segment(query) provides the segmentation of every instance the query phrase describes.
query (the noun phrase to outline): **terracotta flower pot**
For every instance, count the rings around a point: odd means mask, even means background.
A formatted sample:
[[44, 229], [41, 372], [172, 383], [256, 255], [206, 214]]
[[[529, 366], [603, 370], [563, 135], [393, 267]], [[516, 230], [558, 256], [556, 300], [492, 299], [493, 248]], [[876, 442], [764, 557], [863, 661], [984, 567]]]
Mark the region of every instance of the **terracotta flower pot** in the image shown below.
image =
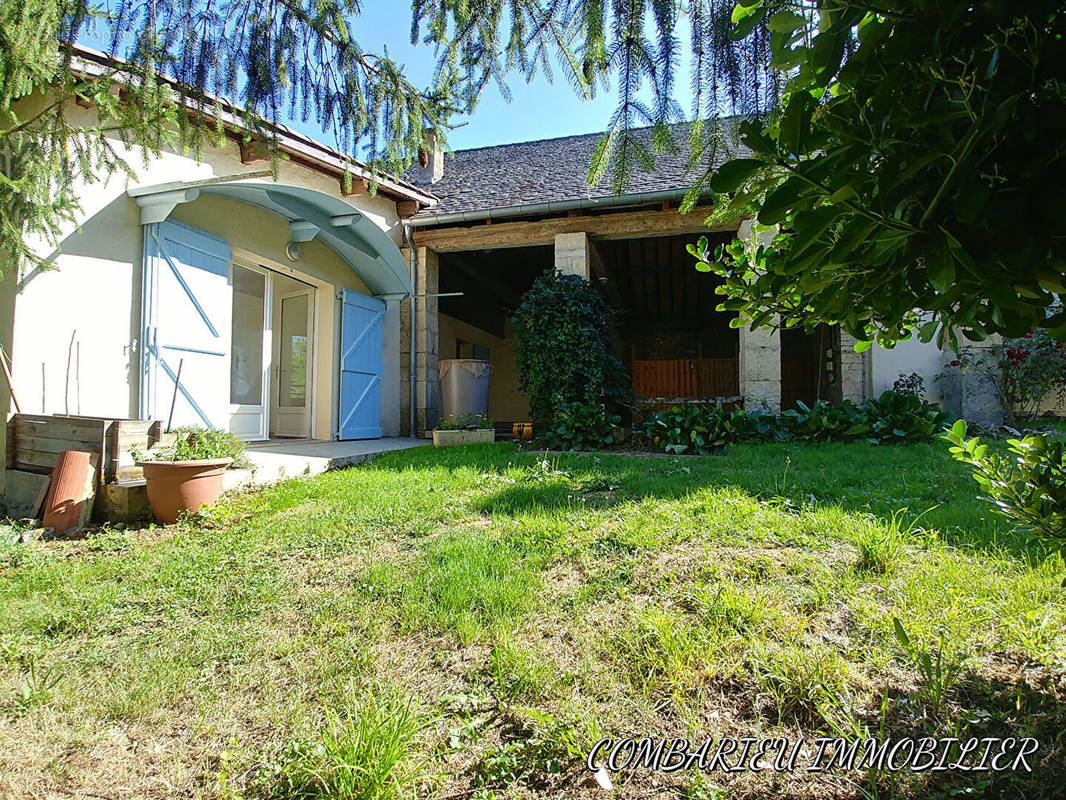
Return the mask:
[[513, 438], [518, 440], [525, 441], [531, 440], [533, 431], [532, 424], [531, 422], [515, 422], [512, 428]]
[[136, 465], [143, 469], [149, 502], [158, 521], [169, 524], [174, 523], [182, 512], [196, 513], [204, 505], [213, 506], [221, 492], [223, 475], [228, 465], [232, 463], [232, 458], [186, 461], [138, 461]]

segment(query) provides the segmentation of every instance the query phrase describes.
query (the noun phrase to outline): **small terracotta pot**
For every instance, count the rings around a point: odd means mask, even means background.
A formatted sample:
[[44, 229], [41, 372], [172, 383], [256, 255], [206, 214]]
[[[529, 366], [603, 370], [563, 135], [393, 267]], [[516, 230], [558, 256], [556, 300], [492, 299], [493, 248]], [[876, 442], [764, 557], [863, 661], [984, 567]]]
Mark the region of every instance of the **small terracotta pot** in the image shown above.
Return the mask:
[[228, 465], [232, 463], [232, 458], [186, 461], [138, 461], [136, 465], [143, 469], [149, 502], [158, 521], [168, 524], [176, 522], [182, 512], [196, 513], [204, 505], [211, 506], [216, 503], [221, 492], [223, 475]]
[[518, 422], [513, 424], [512, 432], [515, 439], [526, 441], [530, 440], [532, 437], [532, 423], [528, 422]]

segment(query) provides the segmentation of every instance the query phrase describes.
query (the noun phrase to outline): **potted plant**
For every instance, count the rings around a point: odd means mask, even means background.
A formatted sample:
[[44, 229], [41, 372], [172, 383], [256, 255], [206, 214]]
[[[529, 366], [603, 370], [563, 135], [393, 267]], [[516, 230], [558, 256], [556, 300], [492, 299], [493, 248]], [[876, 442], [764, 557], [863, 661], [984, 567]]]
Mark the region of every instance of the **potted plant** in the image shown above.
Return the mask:
[[196, 513], [203, 506], [213, 506], [221, 493], [223, 474], [227, 468], [236, 462], [243, 463], [245, 442], [227, 431], [192, 428], [183, 428], [176, 431], [171, 442], [144, 452], [134, 453], [136, 464], [143, 469], [148, 497], [153, 513], [159, 521], [168, 524], [176, 521], [182, 512]]
[[491, 443], [495, 441], [494, 419], [485, 415], [471, 413], [463, 415], [451, 415], [440, 422], [433, 432], [434, 447], [443, 447], [479, 443]]

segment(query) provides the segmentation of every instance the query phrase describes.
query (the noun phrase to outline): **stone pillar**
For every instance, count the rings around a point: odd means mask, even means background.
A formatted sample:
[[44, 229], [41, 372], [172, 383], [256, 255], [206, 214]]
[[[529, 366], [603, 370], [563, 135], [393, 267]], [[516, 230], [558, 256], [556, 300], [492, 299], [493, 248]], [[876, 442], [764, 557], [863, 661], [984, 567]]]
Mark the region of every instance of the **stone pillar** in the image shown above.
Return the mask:
[[[970, 370], [953, 369], [946, 371], [943, 383], [943, 405], [968, 422], [986, 426], [1002, 425], [1004, 420], [1004, 411], [1001, 399], [993, 381]], [[968, 342], [960, 347], [961, 351], [972, 358], [982, 358], [989, 362], [998, 362], [1002, 345], [1001, 336], [994, 335], [982, 342]], [[945, 355], [946, 362], [954, 359], [948, 351]]]
[[857, 340], [849, 334], [840, 330], [840, 367], [841, 399], [860, 404], [866, 401], [870, 395], [868, 358], [872, 350], [864, 353], [856, 353], [854, 349]]
[[747, 324], [739, 329], [739, 386], [741, 395], [745, 398], [745, 408], [750, 411], [778, 414], [781, 409], [781, 356], [780, 333], [778, 329], [762, 328], [754, 331]]
[[438, 299], [435, 295], [439, 290], [439, 268], [438, 255], [435, 251], [425, 248], [417, 248], [418, 259], [415, 288], [416, 330], [415, 340], [416, 354], [416, 419], [417, 431], [420, 436], [428, 436], [439, 420], [441, 412], [438, 368], [439, 338]]
[[583, 232], [558, 234], [555, 238], [555, 269], [560, 273], [578, 275], [588, 280], [590, 276], [591, 250], [588, 235]]

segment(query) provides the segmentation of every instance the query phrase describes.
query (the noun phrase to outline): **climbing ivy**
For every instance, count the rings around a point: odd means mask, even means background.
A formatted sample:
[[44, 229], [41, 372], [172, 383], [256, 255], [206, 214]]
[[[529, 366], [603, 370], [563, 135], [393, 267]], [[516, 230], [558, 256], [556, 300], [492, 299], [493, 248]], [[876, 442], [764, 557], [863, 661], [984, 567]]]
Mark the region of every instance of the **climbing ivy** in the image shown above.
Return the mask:
[[601, 293], [580, 276], [561, 274], [552, 269], [544, 273], [523, 296], [514, 318], [517, 359], [521, 388], [528, 396], [534, 425], [541, 431], [545, 431], [564, 407], [574, 403], [606, 406], [609, 412], [625, 402], [631, 391], [626, 370], [613, 351], [610, 333], [614, 313]]

